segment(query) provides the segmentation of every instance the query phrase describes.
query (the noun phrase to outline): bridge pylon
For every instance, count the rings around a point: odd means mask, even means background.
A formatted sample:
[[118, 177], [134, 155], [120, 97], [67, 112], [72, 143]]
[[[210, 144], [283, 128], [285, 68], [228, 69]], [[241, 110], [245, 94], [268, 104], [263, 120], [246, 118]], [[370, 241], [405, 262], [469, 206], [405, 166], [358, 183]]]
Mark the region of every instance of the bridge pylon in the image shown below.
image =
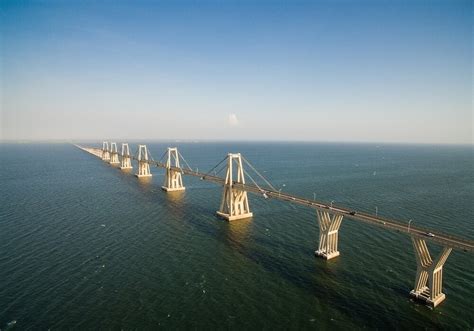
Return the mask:
[[101, 157], [103, 161], [110, 161], [109, 143], [106, 141], [103, 142], [102, 153], [102, 157]]
[[431, 257], [428, 248], [424, 239], [412, 236], [412, 240], [415, 250], [417, 265], [417, 271], [414, 289], [410, 293], [411, 296], [422, 301], [434, 307], [438, 305], [445, 299], [445, 295], [442, 291], [442, 287], [443, 267], [452, 249], [449, 247], [444, 247], [439, 256], [434, 261]]
[[111, 165], [115, 165], [121, 163], [119, 162], [117, 146], [115, 142], [111, 142], [110, 147], [110, 153], [109, 151], [110, 157], [108, 158], [110, 158], [109, 162]]
[[122, 143], [121, 152], [121, 164], [120, 169], [124, 170], [128, 169], [132, 169], [131, 157], [128, 143]]
[[323, 258], [327, 260], [334, 258], [340, 255], [338, 248], [338, 231], [340, 227], [343, 217], [343, 215], [339, 214], [331, 214], [327, 211], [317, 210], [317, 215], [319, 227], [319, 245], [318, 250], [315, 251], [315, 255]]
[[167, 155], [166, 170], [164, 182], [162, 189], [168, 192], [179, 191], [185, 190], [185, 187], [183, 185], [182, 176], [181, 172], [172, 168], [180, 168], [179, 153], [176, 147], [174, 148], [167, 148]]
[[[227, 170], [222, 199], [219, 211], [217, 211], [217, 215], [229, 221], [240, 219], [249, 218], [254, 215], [250, 212], [248, 200], [247, 192], [234, 187], [234, 184], [245, 184], [244, 172], [243, 168], [241, 155], [240, 153], [236, 154], [229, 153], [227, 159]], [[234, 178], [234, 162], [236, 166], [235, 170], [238, 178]]]
[[146, 145], [139, 145], [138, 156], [138, 173], [135, 174], [136, 177], [141, 178], [147, 177], [151, 177], [152, 175], [150, 171], [150, 166], [148, 160], [148, 153]]

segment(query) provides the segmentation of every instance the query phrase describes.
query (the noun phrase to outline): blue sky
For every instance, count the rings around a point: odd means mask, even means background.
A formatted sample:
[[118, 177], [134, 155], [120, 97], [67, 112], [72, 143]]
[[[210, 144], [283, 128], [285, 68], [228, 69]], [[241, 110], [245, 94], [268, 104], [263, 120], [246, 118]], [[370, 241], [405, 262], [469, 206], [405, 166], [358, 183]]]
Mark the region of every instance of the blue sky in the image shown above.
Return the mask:
[[468, 1], [234, 1], [132, 1], [4, 1], [0, 2], [1, 111], [0, 139], [174, 139], [348, 141], [438, 143], [473, 143], [472, 90], [472, 3]]

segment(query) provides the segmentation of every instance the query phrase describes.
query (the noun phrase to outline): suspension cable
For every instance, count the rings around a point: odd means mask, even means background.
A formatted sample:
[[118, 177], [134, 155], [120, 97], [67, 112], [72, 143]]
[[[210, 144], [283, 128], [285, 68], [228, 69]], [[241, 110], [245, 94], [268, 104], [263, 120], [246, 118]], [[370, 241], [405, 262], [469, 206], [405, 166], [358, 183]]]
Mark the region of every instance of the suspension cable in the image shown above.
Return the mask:
[[262, 192], [264, 192], [264, 190], [259, 186], [248, 172], [244, 169], [243, 171], [246, 176], [248, 176], [255, 186], [257, 186], [258, 189]]
[[244, 158], [246, 157], [241, 156], [245, 163], [267, 184], [273, 191], [277, 191], [271, 183], [262, 175]]
[[226, 167], [227, 169], [227, 165], [225, 163], [224, 166], [223, 164], [219, 170], [214, 172], [215, 177], [216, 176], [222, 172]]
[[188, 163], [181, 153], [178, 151], [178, 156], [181, 157], [185, 164], [189, 169], [189, 170], [193, 171], [193, 170]]
[[150, 151], [149, 151], [147, 147], [147, 153], [149, 158], [154, 162], [155, 162], [155, 161], [152, 156]]
[[135, 153], [133, 155], [133, 159], [138, 160], [138, 155], [139, 149], [137, 149]]
[[166, 150], [162, 155], [159, 160], [160, 163], [163, 163], [163, 158], [166, 154], [168, 151]]
[[205, 173], [203, 177], [207, 176], [208, 175], [221, 164], [229, 157], [227, 156], [225, 157], [217, 164], [210, 170], [206, 173]]

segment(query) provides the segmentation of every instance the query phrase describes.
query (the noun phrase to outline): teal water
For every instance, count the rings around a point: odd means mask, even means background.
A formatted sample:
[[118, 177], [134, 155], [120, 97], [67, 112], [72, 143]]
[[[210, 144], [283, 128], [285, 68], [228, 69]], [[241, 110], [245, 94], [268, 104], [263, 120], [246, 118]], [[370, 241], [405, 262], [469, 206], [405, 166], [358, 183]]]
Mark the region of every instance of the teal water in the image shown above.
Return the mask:
[[[444, 291], [448, 299], [433, 310], [411, 300], [408, 295], [413, 286], [416, 268], [415, 258], [409, 237], [345, 219], [340, 230], [339, 249], [342, 256], [327, 262], [313, 256], [318, 240], [318, 228], [314, 210], [249, 195], [253, 219], [229, 223], [214, 216], [220, 202], [221, 187], [185, 176], [186, 191], [180, 195], [169, 195], [160, 190], [164, 170], [154, 168], [152, 182], [140, 182], [133, 176], [110, 166], [69, 144], [0, 144], [0, 329], [152, 329], [324, 329], [371, 328], [386, 329], [429, 328], [470, 329], [474, 327], [473, 297], [474, 293], [474, 254], [453, 251], [444, 268]], [[277, 187], [289, 193], [334, 203], [373, 213], [377, 206], [379, 214], [437, 230], [474, 239], [474, 168], [473, 147], [355, 144], [209, 143], [178, 143], [178, 147], [191, 166], [202, 171], [210, 169], [229, 152], [240, 152]], [[148, 147], [155, 158], [159, 158], [169, 144], [149, 143]]]

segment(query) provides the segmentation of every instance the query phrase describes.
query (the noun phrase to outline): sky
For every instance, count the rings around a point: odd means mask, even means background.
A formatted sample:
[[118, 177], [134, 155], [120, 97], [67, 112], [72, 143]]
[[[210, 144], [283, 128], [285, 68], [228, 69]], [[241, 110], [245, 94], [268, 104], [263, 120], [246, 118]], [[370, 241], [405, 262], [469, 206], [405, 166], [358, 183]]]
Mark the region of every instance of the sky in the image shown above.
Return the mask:
[[472, 2], [456, 0], [430, 1], [179, 1], [42, 1], [0, 0], [0, 140], [160, 140], [165, 139], [214, 140], [319, 141], [473, 144], [472, 71]]

